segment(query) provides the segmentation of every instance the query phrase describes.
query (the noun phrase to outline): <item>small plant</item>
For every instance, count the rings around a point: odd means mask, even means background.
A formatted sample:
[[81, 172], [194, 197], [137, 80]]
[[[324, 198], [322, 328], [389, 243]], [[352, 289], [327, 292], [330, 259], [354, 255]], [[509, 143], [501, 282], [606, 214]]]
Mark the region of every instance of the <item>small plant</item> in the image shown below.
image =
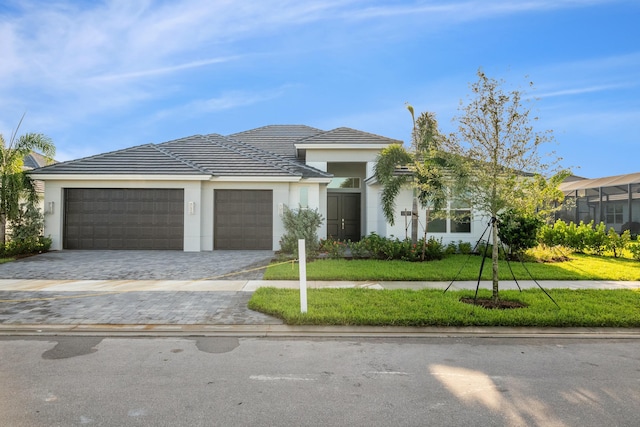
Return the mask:
[[372, 257], [367, 247], [364, 239], [356, 242], [352, 242], [350, 241], [346, 243], [351, 253], [353, 259], [362, 259]]
[[283, 213], [283, 222], [286, 232], [282, 237], [280, 241], [281, 251], [286, 254], [291, 254], [296, 258], [298, 255], [298, 240], [305, 239], [305, 247], [307, 254], [307, 258], [312, 258], [317, 252], [319, 248], [319, 239], [317, 234], [317, 230], [323, 222], [323, 218], [317, 209], [309, 209], [301, 208], [293, 210], [286, 207]]
[[605, 224], [601, 222], [599, 225], [592, 229], [592, 232], [587, 234], [586, 242], [589, 250], [598, 255], [602, 255], [607, 248], [608, 244], [608, 239]]
[[438, 240], [432, 237], [428, 241], [427, 240], [424, 261], [435, 260], [439, 260], [444, 258], [445, 252], [443, 244], [441, 239]]
[[622, 255], [624, 251], [627, 247], [631, 239], [630, 230], [625, 230], [622, 234], [618, 234], [612, 226], [608, 232], [607, 236], [607, 240], [606, 244], [607, 248], [613, 252], [615, 258]]
[[444, 250], [445, 255], [452, 255], [457, 253], [458, 251], [458, 247], [455, 242], [451, 242], [447, 244]]
[[544, 222], [540, 218], [533, 216], [520, 214], [511, 208], [498, 216], [498, 235], [501, 241], [505, 243], [508, 247], [510, 257], [516, 258], [526, 250], [535, 247], [538, 243], [538, 233]]
[[343, 242], [329, 238], [329, 239], [321, 241], [319, 250], [322, 252], [327, 253], [327, 256], [332, 259], [337, 259], [344, 258], [347, 249], [347, 245]]
[[640, 244], [633, 244], [635, 245], [630, 245], [629, 248], [628, 248], [631, 253], [633, 258], [638, 261], [640, 261]]
[[467, 255], [472, 253], [472, 248], [473, 250], [471, 243], [467, 242], [462, 242], [464, 241], [460, 240], [458, 242], [458, 253]]

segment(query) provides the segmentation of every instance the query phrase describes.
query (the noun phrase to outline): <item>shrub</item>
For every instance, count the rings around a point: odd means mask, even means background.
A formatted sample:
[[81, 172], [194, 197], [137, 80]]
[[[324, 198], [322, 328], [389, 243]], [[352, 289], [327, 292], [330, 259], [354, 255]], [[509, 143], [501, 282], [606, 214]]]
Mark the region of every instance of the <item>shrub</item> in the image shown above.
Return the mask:
[[3, 245], [0, 245], [0, 257], [13, 257], [23, 255], [35, 254], [48, 251], [51, 247], [52, 241], [49, 237], [40, 236], [36, 238], [11, 240]]
[[509, 249], [510, 255], [515, 256], [521, 254], [527, 249], [535, 247], [538, 243], [538, 233], [544, 222], [539, 218], [534, 216], [521, 214], [512, 209], [499, 215], [498, 220], [498, 235], [501, 241], [505, 243]]
[[343, 258], [345, 256], [347, 248], [347, 244], [343, 242], [329, 238], [330, 239], [320, 241], [319, 250], [326, 253], [330, 258], [335, 259]]
[[317, 230], [323, 222], [323, 218], [317, 209], [309, 209], [301, 208], [293, 210], [285, 207], [283, 214], [283, 223], [286, 233], [282, 237], [280, 241], [281, 251], [287, 254], [293, 254], [296, 258], [298, 255], [298, 239], [305, 239], [305, 248], [307, 253], [307, 257], [313, 257], [317, 252], [319, 248], [319, 239], [317, 234]]
[[352, 242], [350, 241], [346, 243], [350, 251], [353, 258], [356, 259], [368, 258], [372, 256], [367, 248], [365, 240], [364, 239], [356, 242]]
[[640, 243], [638, 244], [634, 244], [629, 246], [629, 251], [631, 252], [632, 256], [635, 260], [640, 261]]
[[426, 247], [424, 261], [435, 260], [439, 260], [444, 258], [445, 252], [444, 247], [442, 243], [442, 239], [438, 240], [432, 237], [426, 242]]
[[430, 238], [426, 242], [422, 239], [414, 244], [410, 239], [386, 238], [373, 233], [362, 238], [360, 242], [350, 243], [348, 244], [354, 258], [370, 257], [375, 259], [388, 260], [422, 261], [423, 246], [425, 249], [425, 260], [443, 259], [445, 252], [444, 247], [441, 240]]
[[455, 242], [451, 242], [447, 244], [444, 250], [445, 255], [452, 255], [457, 253], [458, 251], [458, 247]]
[[[588, 249], [594, 253], [598, 255], [602, 255], [607, 248], [608, 244], [608, 239], [605, 224], [601, 222], [599, 225], [594, 228], [591, 228], [591, 232], [587, 232], [586, 235], [585, 241]], [[589, 224], [592, 225], [593, 221]]]
[[461, 254], [469, 254], [471, 253], [473, 248], [472, 247], [471, 243], [467, 242], [464, 242], [460, 240], [458, 243], [458, 252]]
[[606, 243], [607, 249], [613, 252], [615, 258], [622, 255], [624, 251], [627, 247], [631, 239], [631, 235], [629, 230], [625, 230], [622, 234], [618, 234], [612, 226], [607, 233], [607, 241]]

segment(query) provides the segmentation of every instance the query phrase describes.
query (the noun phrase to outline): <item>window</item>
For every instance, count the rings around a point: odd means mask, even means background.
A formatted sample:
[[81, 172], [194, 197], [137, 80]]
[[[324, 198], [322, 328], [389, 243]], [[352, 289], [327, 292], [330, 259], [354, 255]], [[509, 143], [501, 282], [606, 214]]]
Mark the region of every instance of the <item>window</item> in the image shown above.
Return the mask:
[[449, 209], [447, 209], [449, 218], [432, 218], [429, 220], [427, 229], [428, 233], [446, 233], [448, 230], [452, 233], [471, 233], [471, 209], [464, 207], [464, 204], [456, 202], [452, 202]]
[[442, 218], [439, 218], [435, 219], [431, 219], [428, 224], [428, 228], [427, 229], [428, 233], [446, 233], [447, 229], [447, 220]]
[[606, 223], [611, 224], [623, 224], [623, 208], [622, 204], [616, 204], [608, 203], [606, 206]]
[[471, 233], [471, 213], [469, 209], [460, 209], [451, 211], [451, 233]]
[[356, 189], [360, 188], [360, 178], [354, 177], [334, 177], [329, 184], [327, 188], [339, 189], [337, 188], [344, 189]]
[[300, 207], [303, 208], [308, 208], [308, 187], [301, 187], [300, 190]]
[[452, 201], [450, 206], [451, 228], [451, 233], [471, 233], [471, 211], [467, 204], [463, 202], [459, 201]]

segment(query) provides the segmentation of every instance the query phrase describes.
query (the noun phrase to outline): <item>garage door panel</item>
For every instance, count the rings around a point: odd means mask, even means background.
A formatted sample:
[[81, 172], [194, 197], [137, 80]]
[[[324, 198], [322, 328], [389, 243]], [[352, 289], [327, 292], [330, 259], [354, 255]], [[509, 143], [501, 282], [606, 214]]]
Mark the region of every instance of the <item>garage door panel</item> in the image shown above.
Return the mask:
[[184, 195], [182, 189], [65, 189], [64, 249], [183, 249], [184, 223]]
[[214, 249], [234, 249], [238, 250], [247, 249], [261, 249], [271, 250], [273, 238], [273, 194], [271, 190], [214, 190]]

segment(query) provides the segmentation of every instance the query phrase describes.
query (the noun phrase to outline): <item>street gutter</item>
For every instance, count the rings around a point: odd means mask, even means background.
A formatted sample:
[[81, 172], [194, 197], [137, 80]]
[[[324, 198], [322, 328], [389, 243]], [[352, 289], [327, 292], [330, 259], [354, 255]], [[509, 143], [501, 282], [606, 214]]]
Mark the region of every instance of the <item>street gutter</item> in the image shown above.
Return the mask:
[[0, 325], [0, 336], [98, 336], [121, 337], [289, 337], [311, 338], [318, 337], [389, 338], [457, 338], [470, 337], [493, 338], [543, 338], [606, 339], [640, 339], [640, 328], [577, 328], [473, 327], [381, 327], [359, 326], [295, 326], [275, 324], [271, 325], [132, 325], [105, 324], [77, 325], [8, 325]]

